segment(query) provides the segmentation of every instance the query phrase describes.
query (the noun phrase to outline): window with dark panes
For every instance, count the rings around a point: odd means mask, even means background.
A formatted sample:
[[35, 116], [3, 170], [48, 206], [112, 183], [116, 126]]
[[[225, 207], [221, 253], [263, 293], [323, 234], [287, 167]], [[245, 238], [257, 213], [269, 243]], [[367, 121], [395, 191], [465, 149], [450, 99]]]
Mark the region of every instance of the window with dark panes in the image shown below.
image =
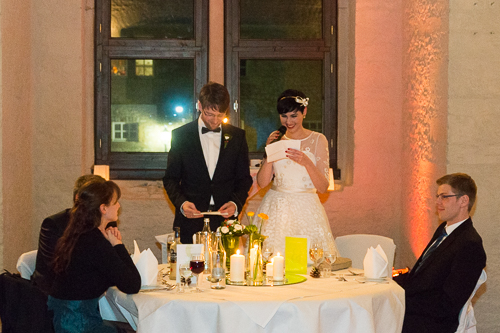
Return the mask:
[[[163, 176], [170, 144], [172, 130], [196, 118], [196, 100], [199, 90], [208, 80], [208, 0], [187, 1], [181, 0], [96, 0], [95, 51], [95, 113], [96, 117], [95, 164], [109, 164], [111, 178], [134, 179], [159, 179]], [[225, 0], [223, 9], [218, 2], [211, 10], [225, 10], [225, 35], [215, 37], [225, 39], [225, 83], [233, 100], [229, 117], [231, 123], [246, 130], [251, 158], [261, 158], [267, 136], [281, 125], [276, 110], [276, 99], [281, 92], [290, 88], [302, 90], [310, 99], [305, 127], [325, 134], [330, 143], [330, 166], [336, 170], [337, 142], [336, 71], [337, 10], [335, 1], [307, 0]]]
[[95, 164], [109, 164], [111, 178], [134, 179], [159, 179], [163, 176], [170, 144], [172, 130], [196, 118], [196, 97], [203, 84], [207, 82], [207, 25], [208, 6], [207, 1], [163, 0], [96, 0], [95, 51], [95, 103], [96, 125]]
[[330, 164], [338, 179], [337, 160], [337, 131], [336, 72], [337, 10], [335, 1], [307, 0], [280, 1], [276, 0], [228, 0], [226, 4], [226, 81], [230, 94], [234, 101], [234, 110], [231, 114], [231, 122], [246, 131], [251, 158], [261, 158], [264, 151], [265, 143], [270, 133], [281, 126], [276, 108], [277, 97], [286, 89], [297, 89], [302, 91], [310, 98], [307, 117], [304, 123], [304, 127], [324, 134], [330, 142]]

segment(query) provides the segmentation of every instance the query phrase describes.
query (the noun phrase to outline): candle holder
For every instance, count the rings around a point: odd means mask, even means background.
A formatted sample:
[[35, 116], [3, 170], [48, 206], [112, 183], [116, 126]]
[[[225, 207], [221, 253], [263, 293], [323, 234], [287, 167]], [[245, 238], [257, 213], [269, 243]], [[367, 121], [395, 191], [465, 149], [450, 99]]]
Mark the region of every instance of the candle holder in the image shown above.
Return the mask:
[[261, 243], [255, 240], [253, 248], [249, 252], [248, 260], [247, 279], [247, 285], [255, 285], [253, 286], [263, 285], [264, 281], [263, 266]]

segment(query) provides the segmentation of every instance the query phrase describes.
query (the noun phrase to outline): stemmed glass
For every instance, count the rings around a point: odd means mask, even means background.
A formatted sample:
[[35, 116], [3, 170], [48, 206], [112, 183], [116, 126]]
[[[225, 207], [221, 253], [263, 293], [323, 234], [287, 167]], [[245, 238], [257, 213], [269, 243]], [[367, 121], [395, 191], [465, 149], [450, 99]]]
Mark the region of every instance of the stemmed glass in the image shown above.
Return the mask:
[[189, 263], [184, 263], [179, 266], [179, 271], [180, 275], [184, 278], [184, 284], [181, 280], [181, 285], [183, 284], [187, 289], [188, 285], [188, 279], [191, 275], [192, 274], [191, 270], [190, 265]]
[[274, 249], [273, 246], [264, 246], [264, 248], [262, 250], [262, 256], [265, 263], [269, 261], [270, 256], [274, 253]]
[[203, 254], [198, 254], [196, 255], [192, 255], [191, 258], [190, 265], [191, 271], [196, 277], [196, 289], [192, 291], [195, 292], [201, 292], [204, 290], [199, 289], [199, 274], [203, 272], [204, 270], [204, 264], [205, 260]]
[[330, 266], [334, 263], [336, 262], [337, 258], [338, 257], [336, 252], [334, 252], [324, 251], [324, 256], [325, 262], [329, 264]]
[[310, 247], [309, 252], [310, 257], [314, 264], [312, 265], [315, 267], [317, 267], [321, 262], [323, 258], [323, 248], [321, 243], [312, 243]]

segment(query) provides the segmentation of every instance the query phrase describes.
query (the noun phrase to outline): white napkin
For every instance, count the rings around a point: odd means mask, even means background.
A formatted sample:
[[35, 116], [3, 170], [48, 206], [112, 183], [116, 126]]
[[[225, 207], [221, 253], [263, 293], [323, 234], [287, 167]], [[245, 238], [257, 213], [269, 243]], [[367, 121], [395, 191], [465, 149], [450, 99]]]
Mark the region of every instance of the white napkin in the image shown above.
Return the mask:
[[168, 249], [167, 242], [168, 236], [173, 235], [175, 234], [173, 233], [169, 233], [167, 234], [159, 235], [155, 236], [156, 240], [160, 243], [162, 252], [162, 264], [164, 264], [168, 263], [168, 253], [167, 255]]
[[388, 260], [386, 255], [380, 245], [376, 245], [378, 246], [374, 250], [373, 246], [368, 249], [363, 262], [364, 268], [364, 273], [366, 278], [371, 279], [375, 279], [382, 278], [387, 276], [388, 266]]
[[157, 259], [149, 248], [141, 252], [140, 251], [136, 241], [134, 239], [134, 254], [132, 255], [132, 259], [141, 276], [141, 285], [157, 285], [158, 267], [158, 261]]

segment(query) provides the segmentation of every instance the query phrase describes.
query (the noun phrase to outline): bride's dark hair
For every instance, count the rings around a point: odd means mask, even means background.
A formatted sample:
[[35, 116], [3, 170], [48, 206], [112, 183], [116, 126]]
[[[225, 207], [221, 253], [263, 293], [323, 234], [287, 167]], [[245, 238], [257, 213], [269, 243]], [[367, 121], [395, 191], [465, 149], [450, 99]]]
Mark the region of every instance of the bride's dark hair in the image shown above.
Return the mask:
[[106, 181], [104, 182], [89, 182], [82, 186], [77, 195], [77, 199], [71, 211], [70, 220], [68, 225], [63, 235], [59, 240], [56, 247], [53, 265], [55, 273], [61, 273], [68, 267], [76, 243], [81, 235], [101, 225], [101, 220], [102, 214], [99, 207], [103, 204], [110, 205], [116, 192], [116, 200], [120, 199], [121, 193], [120, 188], [112, 181]]
[[294, 111], [298, 111], [303, 112], [306, 106], [302, 105], [296, 101], [296, 97], [299, 97], [305, 100], [306, 96], [302, 91], [292, 89], [288, 89], [283, 92], [277, 99], [277, 110], [279, 114], [282, 114]]

